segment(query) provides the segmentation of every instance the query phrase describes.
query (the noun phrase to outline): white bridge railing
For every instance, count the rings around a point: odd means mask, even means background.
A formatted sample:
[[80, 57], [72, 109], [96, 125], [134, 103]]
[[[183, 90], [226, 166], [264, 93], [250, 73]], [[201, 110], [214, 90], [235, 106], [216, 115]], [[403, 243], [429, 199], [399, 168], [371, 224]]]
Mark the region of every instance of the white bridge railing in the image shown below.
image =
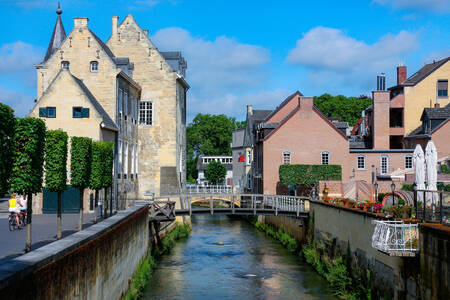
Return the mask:
[[186, 185], [186, 190], [187, 194], [230, 194], [234, 191], [233, 190], [232, 186], [224, 185], [188, 185], [187, 187]]
[[391, 256], [415, 256], [415, 253], [419, 251], [419, 237], [418, 224], [404, 224], [403, 221], [387, 221], [373, 220], [371, 224], [376, 224], [372, 238], [372, 247]]

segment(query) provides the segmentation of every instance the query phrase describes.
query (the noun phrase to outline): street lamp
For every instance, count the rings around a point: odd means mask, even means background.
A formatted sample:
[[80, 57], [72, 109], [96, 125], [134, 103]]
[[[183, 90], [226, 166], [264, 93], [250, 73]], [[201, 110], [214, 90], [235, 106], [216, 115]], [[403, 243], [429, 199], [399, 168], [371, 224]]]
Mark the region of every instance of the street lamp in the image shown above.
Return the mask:
[[375, 194], [375, 202], [378, 202], [378, 185], [377, 180], [374, 184]]
[[395, 205], [395, 184], [392, 180], [391, 186], [392, 194], [392, 205]]

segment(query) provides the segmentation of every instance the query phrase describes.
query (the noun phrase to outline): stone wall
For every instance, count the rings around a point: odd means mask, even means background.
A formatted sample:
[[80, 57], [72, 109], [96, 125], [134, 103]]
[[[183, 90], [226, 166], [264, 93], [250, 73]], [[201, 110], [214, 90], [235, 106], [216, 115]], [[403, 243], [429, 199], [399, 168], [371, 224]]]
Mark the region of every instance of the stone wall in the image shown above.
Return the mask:
[[109, 218], [84, 230], [4, 263], [0, 269], [0, 299], [118, 299], [127, 291], [129, 281], [136, 269], [138, 264], [147, 254], [150, 242], [149, 233], [148, 206], [136, 206]]

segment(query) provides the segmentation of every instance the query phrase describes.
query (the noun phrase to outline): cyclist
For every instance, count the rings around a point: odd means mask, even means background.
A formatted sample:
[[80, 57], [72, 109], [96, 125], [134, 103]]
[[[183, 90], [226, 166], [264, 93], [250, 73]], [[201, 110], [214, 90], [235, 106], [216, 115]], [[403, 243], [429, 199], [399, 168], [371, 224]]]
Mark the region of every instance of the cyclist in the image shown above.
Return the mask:
[[[24, 223], [25, 223], [25, 219], [27, 208], [27, 195], [18, 195], [17, 200], [17, 201], [19, 205], [20, 213], [21, 213], [20, 216], [21, 222]], [[21, 224], [23, 225], [25, 224]]]
[[13, 192], [9, 201], [9, 212], [14, 214], [16, 218], [17, 224], [17, 226], [20, 226], [19, 215], [20, 211], [17, 204], [17, 200], [15, 199], [15, 195]]

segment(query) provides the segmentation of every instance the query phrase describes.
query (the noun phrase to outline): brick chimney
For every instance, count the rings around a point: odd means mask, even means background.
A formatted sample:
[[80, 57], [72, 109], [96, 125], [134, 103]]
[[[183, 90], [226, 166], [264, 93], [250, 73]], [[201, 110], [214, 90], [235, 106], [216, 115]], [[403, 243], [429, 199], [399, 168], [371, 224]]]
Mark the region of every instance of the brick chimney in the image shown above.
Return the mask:
[[86, 17], [75, 17], [74, 20], [74, 28], [86, 28], [88, 27], [88, 23], [89, 19]]
[[389, 149], [390, 145], [390, 130], [389, 126], [390, 116], [390, 91], [372, 91], [373, 118], [372, 122], [373, 133], [372, 131], [373, 147], [375, 149]]
[[397, 85], [399, 85], [407, 79], [407, 67], [403, 65], [399, 65], [398, 67], [397, 65]]
[[302, 110], [306, 110], [311, 111], [313, 108], [313, 97], [299, 97], [299, 100], [300, 106]]
[[440, 103], [436, 102], [434, 108], [440, 108]]

